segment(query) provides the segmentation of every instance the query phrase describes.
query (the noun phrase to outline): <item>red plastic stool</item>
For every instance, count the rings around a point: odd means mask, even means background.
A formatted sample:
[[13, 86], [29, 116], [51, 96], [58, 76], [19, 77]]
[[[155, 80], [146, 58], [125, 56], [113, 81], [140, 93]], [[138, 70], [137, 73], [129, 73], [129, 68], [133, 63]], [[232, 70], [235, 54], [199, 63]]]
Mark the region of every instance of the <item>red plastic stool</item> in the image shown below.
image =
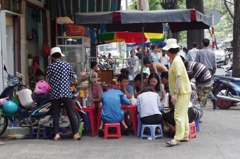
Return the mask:
[[[105, 141], [108, 137], [118, 137], [116, 138], [121, 139], [121, 133], [120, 124], [118, 123], [105, 123], [104, 128], [104, 137]], [[110, 128], [116, 128], [117, 130], [117, 132], [115, 133], [109, 133], [108, 130]]]
[[196, 125], [194, 121], [191, 123], [189, 123], [189, 139], [194, 138], [198, 137], [197, 136]]

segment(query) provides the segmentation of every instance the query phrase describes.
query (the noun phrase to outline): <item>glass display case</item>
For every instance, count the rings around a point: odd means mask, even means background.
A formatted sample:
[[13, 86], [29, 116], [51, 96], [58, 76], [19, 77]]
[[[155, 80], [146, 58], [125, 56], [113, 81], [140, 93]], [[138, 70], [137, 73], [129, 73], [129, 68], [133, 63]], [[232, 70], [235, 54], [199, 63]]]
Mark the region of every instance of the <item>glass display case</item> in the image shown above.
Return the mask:
[[88, 60], [89, 52], [88, 52], [90, 45], [90, 38], [82, 36], [59, 36], [56, 38], [56, 42], [57, 46], [61, 48], [62, 52], [65, 56], [63, 59], [64, 60], [71, 64], [74, 70], [78, 75], [79, 76], [84, 76], [83, 72], [89, 72], [89, 64]]
[[[89, 62], [90, 52], [90, 39], [89, 37], [81, 36], [59, 36], [56, 38], [56, 42], [57, 46], [61, 48], [62, 52], [62, 53], [66, 56], [62, 58], [62, 60], [68, 62], [76, 73], [78, 77], [78, 84], [81, 88], [81, 90], [80, 97], [83, 99], [90, 98], [89, 96], [90, 88], [89, 90], [90, 83], [89, 78], [90, 66]], [[88, 105], [90, 104], [83, 104], [89, 102], [82, 102], [82, 106]]]

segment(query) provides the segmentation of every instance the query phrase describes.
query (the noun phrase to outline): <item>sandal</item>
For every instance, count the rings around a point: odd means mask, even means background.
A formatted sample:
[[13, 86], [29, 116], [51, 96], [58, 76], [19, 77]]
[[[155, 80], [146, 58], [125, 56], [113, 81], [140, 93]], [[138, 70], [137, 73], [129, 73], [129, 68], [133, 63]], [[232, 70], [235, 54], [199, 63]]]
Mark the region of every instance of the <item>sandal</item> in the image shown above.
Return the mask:
[[167, 143], [169, 147], [177, 146], [181, 143], [177, 142], [174, 142], [172, 139], [171, 141], [167, 141]]
[[181, 140], [179, 141], [181, 142], [188, 142], [189, 140], [189, 138], [185, 138]]
[[75, 134], [73, 138], [75, 140], [81, 140], [81, 136], [80, 138], [79, 134]]

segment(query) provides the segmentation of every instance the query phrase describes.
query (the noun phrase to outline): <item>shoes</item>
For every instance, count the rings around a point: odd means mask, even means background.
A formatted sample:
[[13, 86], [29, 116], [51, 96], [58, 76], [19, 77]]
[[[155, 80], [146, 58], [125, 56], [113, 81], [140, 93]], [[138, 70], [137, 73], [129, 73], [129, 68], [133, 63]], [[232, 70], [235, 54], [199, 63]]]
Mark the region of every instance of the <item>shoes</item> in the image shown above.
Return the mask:
[[217, 107], [217, 100], [212, 100], [213, 105], [213, 109], [214, 111]]
[[180, 143], [176, 141], [172, 140], [171, 141], [167, 141], [167, 143], [169, 147], [178, 146]]
[[104, 135], [103, 130], [99, 129], [98, 134], [99, 137], [103, 137]]
[[125, 136], [129, 136], [130, 130], [129, 128], [126, 128], [123, 133]]

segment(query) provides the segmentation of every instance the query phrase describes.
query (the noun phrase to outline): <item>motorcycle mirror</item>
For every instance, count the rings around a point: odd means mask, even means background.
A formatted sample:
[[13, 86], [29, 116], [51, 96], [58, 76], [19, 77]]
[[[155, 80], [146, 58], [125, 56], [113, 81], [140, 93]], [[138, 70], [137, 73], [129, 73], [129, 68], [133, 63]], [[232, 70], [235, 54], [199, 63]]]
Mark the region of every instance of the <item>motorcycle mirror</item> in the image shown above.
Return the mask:
[[8, 75], [8, 73], [7, 69], [4, 63], [4, 72], [5, 70]]

